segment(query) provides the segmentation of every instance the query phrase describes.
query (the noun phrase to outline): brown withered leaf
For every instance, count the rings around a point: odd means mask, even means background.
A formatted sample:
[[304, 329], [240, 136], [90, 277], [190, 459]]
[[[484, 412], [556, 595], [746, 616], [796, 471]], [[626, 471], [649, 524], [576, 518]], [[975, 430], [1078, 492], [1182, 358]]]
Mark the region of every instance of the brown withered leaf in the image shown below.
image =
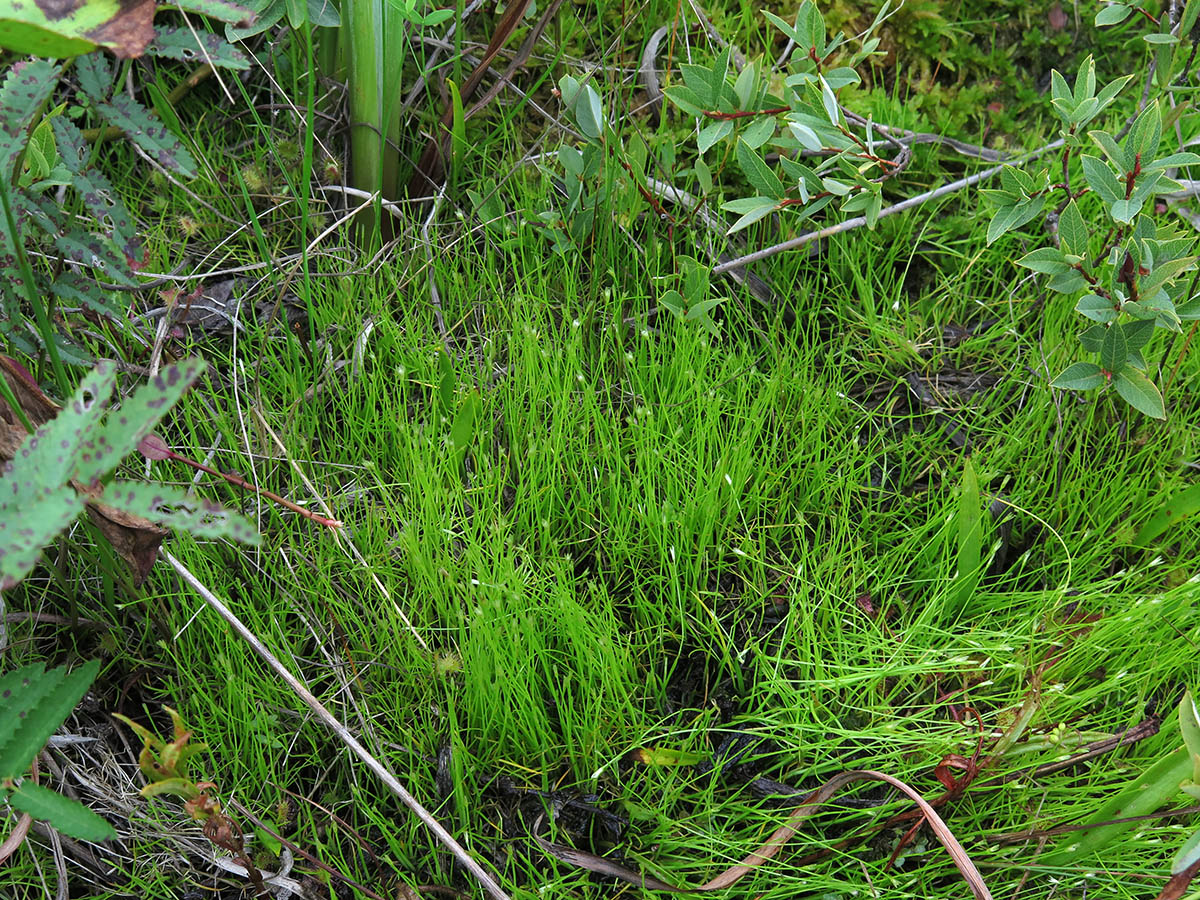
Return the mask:
[[[133, 572], [135, 584], [140, 586], [149, 575], [161, 544], [168, 532], [148, 520], [100, 504], [90, 499], [86, 501], [89, 517]], [[25, 368], [11, 358], [0, 355], [0, 373], [8, 383], [21, 407], [36, 429], [54, 418], [61, 409], [42, 390]], [[0, 396], [0, 464], [10, 462], [28, 433], [15, 411]], [[91, 496], [87, 487], [73, 480], [72, 485], [84, 498]]]
[[97, 44], [110, 48], [118, 58], [137, 58], [143, 54], [147, 45], [155, 39], [153, 21], [156, 11], [156, 0], [123, 0], [119, 4], [120, 10], [118, 14], [87, 32], [87, 37]]
[[1048, 12], [1048, 23], [1053, 31], [1060, 31], [1068, 25], [1068, 18], [1060, 3], [1055, 3]]

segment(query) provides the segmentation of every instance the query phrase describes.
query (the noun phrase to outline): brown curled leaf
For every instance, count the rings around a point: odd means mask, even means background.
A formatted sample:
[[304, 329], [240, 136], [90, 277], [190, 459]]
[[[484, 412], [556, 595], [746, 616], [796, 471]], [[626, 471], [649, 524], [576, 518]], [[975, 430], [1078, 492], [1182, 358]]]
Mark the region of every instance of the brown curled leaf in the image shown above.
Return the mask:
[[811, 793], [777, 830], [763, 844], [740, 863], [731, 867], [703, 885], [693, 888], [675, 886], [649, 876], [642, 875], [599, 856], [545, 840], [538, 833], [543, 817], [535, 823], [532, 836], [545, 853], [565, 863], [648, 889], [679, 893], [711, 892], [729, 887], [756, 868], [773, 858], [796, 833], [801, 823], [816, 812], [844, 787], [858, 781], [881, 781], [899, 790], [915, 802], [936, 836], [950, 855], [977, 900], [993, 900], [980, 873], [946, 824], [931, 805], [914, 789], [892, 776], [873, 770], [851, 770], [839, 774]]

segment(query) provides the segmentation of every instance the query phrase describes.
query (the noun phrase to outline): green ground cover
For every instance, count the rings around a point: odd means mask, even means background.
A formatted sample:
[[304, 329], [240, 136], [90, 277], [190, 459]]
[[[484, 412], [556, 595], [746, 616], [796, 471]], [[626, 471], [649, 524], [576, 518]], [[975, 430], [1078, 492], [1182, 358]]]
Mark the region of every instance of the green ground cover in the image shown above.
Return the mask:
[[[521, 157], [555, 149], [560, 137], [526, 108], [471, 121], [472, 154], [440, 219], [423, 232], [418, 219], [388, 248], [341, 227], [299, 258], [301, 246], [337, 219], [336, 207], [296, 202], [297, 121], [217, 110], [207, 85], [180, 106], [203, 175], [183, 187], [155, 176], [120, 142], [105, 146], [105, 165], [144, 229], [153, 272], [181, 263], [210, 287], [236, 268], [246, 327], [231, 337], [181, 330], [167, 338], [168, 353], [205, 355], [210, 372], [163, 430], [174, 447], [345, 522], [341, 534], [204, 478], [201, 489], [259, 522], [261, 548], [175, 537], [168, 548], [237, 614], [517, 897], [636, 895], [640, 891], [549, 859], [529, 837], [538, 815], [554, 810], [546, 834], [676, 884], [701, 884], [758, 847], [791, 812], [784, 785], [807, 791], [846, 768], [883, 770], [936, 797], [935, 767], [949, 755], [986, 757], [1024, 710], [1021, 738], [978, 777], [982, 784], [940, 811], [998, 896], [1154, 896], [1195, 817], [1139, 823], [1097, 857], [1041, 865], [1039, 857], [1074, 838], [1012, 840], [1004, 836], [1080, 821], [1180, 741], [1173, 728], [1056, 773], [1028, 772], [1148, 719], [1172, 720], [1182, 690], [1197, 687], [1199, 521], [1184, 519], [1143, 548], [1134, 538], [1167, 498], [1196, 483], [1200, 361], [1161, 336], [1147, 353], [1169, 378], [1165, 424], [1140, 416], [1107, 395], [1051, 392], [1047, 382], [1077, 356], [1078, 315], [1013, 263], [1045, 239], [1037, 221], [985, 248], [986, 219], [972, 190], [760, 265], [776, 292], [769, 307], [735, 284], [714, 279], [716, 333], [654, 310], [677, 253], [698, 254], [694, 231], [664, 237], [641, 209], [601, 215], [589, 246], [563, 253], [538, 213], [561, 209], [558, 166]], [[379, 896], [406, 896], [403, 885], [479, 893], [455, 862], [165, 565], [137, 592], [84, 552], [91, 538], [79, 532], [49, 551], [46, 566], [5, 597], [8, 610], [78, 615], [101, 626], [90, 631], [12, 616], [4, 663], [102, 657], [104, 672], [73, 728], [103, 740], [55, 752], [93, 780], [76, 790], [117, 825], [123, 849], [102, 875], [70, 863], [71, 896], [235, 896], [234, 879], [215, 876], [208, 845], [173, 802], [137, 799], [136, 740], [100, 725], [111, 710], [166, 728], [161, 704], [175, 707], [210, 749], [201, 766], [222, 796]], [[927, 78], [960, 138], [1016, 147], [1050, 131], [1036, 86], [986, 89], [988, 66], [1028, 66], [1026, 44], [979, 50], [996, 21], [954, 4], [923, 2], [899, 46], [925, 61], [962, 46], [953, 77], [923, 67], [884, 69], [862, 97], [882, 122], [938, 131], [940, 106], [907, 102]], [[868, 786], [806, 825], [785, 851], [725, 893], [744, 897], [964, 897], [949, 857], [925, 831], [888, 866], [908, 822], [847, 848], [837, 841], [908, 807], [885, 789]], [[645, 33], [600, 4], [564, 16], [556, 75], [597, 59], [610, 63], [606, 97], [638, 101], [632, 73]], [[11, 860], [0, 893], [39, 897], [57, 877], [46, 838]], [[960, 572], [969, 465], [977, 476], [981, 575]], [[902, 188], [914, 194], [968, 165], [922, 146]], [[712, 15], [751, 54], [772, 38], [747, 4]], [[680, 121], [617, 117], [652, 147], [694, 145]], [[293, 68], [274, 91], [256, 75], [246, 99], [302, 97], [301, 51], [274, 48]], [[299, 857], [292, 875], [325, 896], [364, 896]], [[107, 345], [143, 366], [148, 342], [112, 332]], [[486, 192], [504, 217], [482, 224], [466, 191]], [[1039, 21], [1055, 54], [1092, 51]], [[156, 461], [155, 477], [187, 486], [192, 470]], [[290, 331], [249, 310], [276, 305], [295, 314]], [[264, 869], [279, 866], [260, 834], [252, 845]], [[748, 233], [750, 246], [776, 239], [766, 223]], [[648, 33], [671, 11], [644, 10]], [[1134, 40], [1109, 36], [1117, 58]], [[249, 834], [254, 820], [229, 806]]]

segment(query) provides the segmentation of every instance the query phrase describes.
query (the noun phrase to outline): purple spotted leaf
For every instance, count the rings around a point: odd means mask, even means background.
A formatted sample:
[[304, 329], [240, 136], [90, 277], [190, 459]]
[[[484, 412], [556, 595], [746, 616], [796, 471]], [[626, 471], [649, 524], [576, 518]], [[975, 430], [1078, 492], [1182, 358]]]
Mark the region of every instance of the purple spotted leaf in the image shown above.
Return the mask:
[[88, 279], [75, 272], [63, 272], [51, 286], [51, 290], [60, 302], [60, 308], [86, 307], [106, 316], [117, 318], [123, 317], [128, 308], [105, 292], [97, 285], [94, 279]]
[[194, 497], [179, 487], [139, 482], [114, 482], [106, 487], [99, 500], [103, 504], [200, 537], [211, 538], [227, 538], [253, 544], [259, 543], [259, 534], [252, 524], [242, 516], [222, 508], [214, 502]]
[[79, 480], [85, 484], [96, 482], [114, 469], [158, 424], [163, 417], [204, 370], [204, 361], [197, 359], [187, 359], [164, 369], [139, 388], [117, 409], [113, 410], [93, 438], [91, 452], [86, 461], [81, 457], [78, 473]]
[[25, 146], [28, 139], [27, 127], [53, 91], [59, 79], [59, 68], [44, 60], [19, 61], [10, 67], [0, 87], [0, 171], [11, 172], [13, 161]]
[[[82, 436], [96, 425], [102, 415], [115, 380], [110, 364], [99, 364], [83, 381], [67, 405], [33, 434], [27, 436], [0, 472], [0, 591], [15, 584], [37, 563], [43, 547], [52, 541], [84, 508], [84, 500], [68, 484], [82, 446]], [[13, 364], [18, 386], [27, 375], [22, 368]], [[35, 382], [29, 377], [33, 390], [40, 394]]]
[[113, 125], [121, 129], [150, 156], [163, 167], [190, 177], [194, 176], [196, 169], [194, 159], [175, 136], [147, 110], [133, 99], [123, 94], [112, 98], [111, 102], [96, 102], [95, 106], [98, 112]]
[[213, 32], [200, 30], [194, 31], [184, 28], [164, 25], [157, 27], [155, 39], [147, 48], [147, 55], [163, 57], [196, 64], [206, 62], [213, 66], [241, 70], [249, 69], [249, 61], [246, 55]]
[[[72, 522], [83, 508], [83, 499], [68, 485], [54, 489], [44, 490], [31, 497], [25, 497], [19, 507], [0, 499], [0, 592], [17, 584], [36, 564], [44, 547], [48, 544]], [[0, 479], [0, 494], [8, 488], [9, 476], [3, 475]]]
[[142, 254], [141, 246], [136, 234], [136, 228], [131, 217], [106, 177], [98, 171], [86, 171], [88, 155], [85, 141], [77, 126], [64, 116], [58, 115], [50, 120], [59, 154], [65, 166], [74, 176], [72, 184], [93, 217], [103, 227], [110, 230], [114, 241], [128, 259], [138, 259]]
[[0, 518], [7, 518], [10, 513], [25, 513], [25, 505], [45, 491], [59, 488], [70, 480], [78, 466], [86, 464], [86, 436], [96, 428], [103, 415], [115, 383], [115, 372], [111, 363], [102, 361], [85, 377], [71, 399], [56, 416], [39, 427], [33, 435], [27, 435], [5, 468], [0, 497], [0, 504], [8, 513], [0, 513]]
[[82, 265], [98, 270], [103, 279], [132, 287], [136, 284], [131, 274], [129, 263], [123, 254], [118, 253], [107, 239], [72, 227], [65, 231], [55, 235], [55, 245], [64, 256]]

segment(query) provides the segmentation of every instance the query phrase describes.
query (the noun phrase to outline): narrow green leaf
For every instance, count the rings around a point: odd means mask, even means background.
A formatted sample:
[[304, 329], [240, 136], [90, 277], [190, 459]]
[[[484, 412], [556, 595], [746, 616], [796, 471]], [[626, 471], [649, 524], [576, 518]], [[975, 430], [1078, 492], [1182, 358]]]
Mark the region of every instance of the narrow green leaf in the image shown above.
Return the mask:
[[741, 139], [752, 148], [756, 150], [772, 138], [776, 131], [776, 122], [771, 116], [762, 116], [751, 123], [741, 134]]
[[1079, 362], [1070, 366], [1051, 382], [1051, 387], [1059, 389], [1078, 390], [1090, 390], [1100, 387], [1106, 382], [1100, 367], [1093, 363], [1087, 362]]
[[763, 10], [763, 13], [767, 19], [789, 38], [797, 44], [802, 44], [797, 31], [794, 26], [768, 10]]
[[1133, 78], [1132, 74], [1116, 78], [1102, 89], [1097, 96], [1101, 109], [1105, 108], [1111, 104], [1117, 95], [1129, 82]]
[[830, 124], [836, 127], [840, 124], [841, 116], [837, 100], [835, 95], [823, 76], [818, 76], [821, 92], [821, 97], [822, 105], [829, 120]]
[[711, 68], [707, 73], [710, 95], [713, 99], [714, 106], [720, 106], [725, 80], [729, 69], [731, 57], [731, 48], [727, 45], [716, 57]]
[[1157, 99], [1147, 106], [1134, 122], [1126, 142], [1130, 153], [1140, 155], [1143, 159], [1150, 160], [1156, 154], [1161, 138], [1161, 113]]
[[1173, 495], [1155, 510], [1133, 539], [1134, 546], [1147, 547], [1169, 528], [1200, 511], [1200, 485], [1193, 485]]
[[734, 204], [741, 201], [733, 201], [722, 205], [722, 208], [734, 212], [744, 211], [741, 217], [732, 225], [727, 233], [732, 234], [737, 232], [760, 220], [773, 212], [777, 207], [776, 201], [770, 198], [757, 197], [753, 198], [745, 198], [749, 201], [756, 201], [756, 205], [740, 210], [733, 208]]
[[1114, 793], [1089, 816], [1085, 824], [1097, 826], [1059, 838], [1059, 847], [1038, 858], [1041, 865], [1058, 866], [1076, 862], [1090, 865], [1095, 863], [1097, 854], [1122, 834], [1142, 824], [1137, 818], [1152, 813], [1177, 796], [1180, 782], [1187, 777], [1192, 766], [1186, 747], [1180, 747], [1176, 751], [1162, 758], [1139, 777]]
[[466, 137], [464, 104], [458, 86], [453, 79], [446, 79], [451, 96], [451, 169], [456, 183], [467, 156], [469, 148]]
[[774, 171], [767, 164], [761, 155], [743, 140], [738, 140], [737, 155], [739, 166], [751, 185], [759, 194], [778, 200], [785, 198], [785, 189], [781, 181]]
[[1177, 852], [1172, 861], [1171, 874], [1176, 875], [1189, 868], [1200, 860], [1200, 830], [1196, 830], [1184, 843]]
[[1152, 418], [1165, 419], [1165, 405], [1160, 391], [1142, 372], [1130, 367], [1125, 367], [1115, 373], [1113, 382], [1118, 394], [1137, 410]]
[[1089, 131], [1089, 136], [1105, 154], [1108, 159], [1122, 172], [1128, 171], [1132, 164], [1132, 154], [1127, 153], [1125, 149], [1118, 145], [1113, 137], [1104, 131]]
[[1071, 91], [1064, 77], [1057, 69], [1051, 70], [1051, 95], [1053, 100], [1060, 104], [1069, 105], [1073, 99]]
[[45, 821], [61, 832], [76, 839], [88, 841], [98, 841], [116, 838], [117, 833], [108, 822], [79, 802], [26, 779], [18, 788], [8, 794], [7, 799], [12, 807], [28, 814], [39, 821]]
[[954, 618], [965, 609], [973, 597], [981, 575], [982, 513], [978, 480], [972, 461], [969, 457], [965, 462], [957, 518], [958, 547], [957, 552], [957, 570], [951, 590], [951, 609], [946, 612]]
[[[823, 56], [826, 51], [826, 29], [822, 14], [814, 3], [810, 0], [806, 0], [802, 4], [798, 13], [798, 32], [807, 36], [807, 40], [802, 46], [814, 49], [818, 55]], [[804, 22], [799, 23], [802, 17]]]
[[1078, 70], [1073, 94], [1073, 98], [1077, 105], [1095, 97], [1096, 87], [1096, 80], [1094, 59], [1090, 54], [1081, 63]]
[[757, 65], [752, 63], [745, 66], [739, 74], [734, 84], [733, 90], [738, 100], [738, 109], [742, 111], [748, 110], [757, 82]]

